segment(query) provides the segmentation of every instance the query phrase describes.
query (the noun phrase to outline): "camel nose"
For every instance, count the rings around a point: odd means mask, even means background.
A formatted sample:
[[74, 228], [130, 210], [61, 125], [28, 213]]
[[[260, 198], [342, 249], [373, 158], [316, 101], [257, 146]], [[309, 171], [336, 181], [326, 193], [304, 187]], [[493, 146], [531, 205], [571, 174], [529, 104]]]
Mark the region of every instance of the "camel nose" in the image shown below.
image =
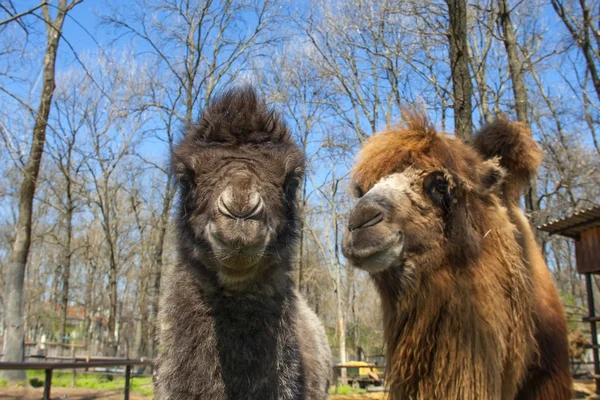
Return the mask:
[[230, 185], [220, 196], [218, 200], [218, 210], [225, 216], [236, 219], [248, 219], [257, 216], [262, 213], [264, 206], [263, 200], [257, 191], [250, 192], [246, 191], [235, 191]]
[[370, 227], [376, 225], [382, 221], [384, 217], [384, 210], [375, 202], [366, 198], [362, 198], [351, 212], [349, 218], [348, 228], [350, 231], [354, 231], [358, 229]]

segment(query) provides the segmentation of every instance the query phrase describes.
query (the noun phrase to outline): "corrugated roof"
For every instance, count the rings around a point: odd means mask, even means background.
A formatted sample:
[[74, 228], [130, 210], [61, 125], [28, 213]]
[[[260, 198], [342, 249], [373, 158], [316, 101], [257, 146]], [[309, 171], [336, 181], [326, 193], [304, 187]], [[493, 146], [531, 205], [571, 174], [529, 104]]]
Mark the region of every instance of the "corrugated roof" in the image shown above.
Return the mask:
[[569, 216], [554, 220], [552, 220], [537, 228], [541, 230], [550, 233], [551, 235], [556, 234], [573, 238], [578, 239], [581, 232], [588, 229], [596, 227], [600, 227], [600, 206], [596, 206], [585, 209], [576, 211]]

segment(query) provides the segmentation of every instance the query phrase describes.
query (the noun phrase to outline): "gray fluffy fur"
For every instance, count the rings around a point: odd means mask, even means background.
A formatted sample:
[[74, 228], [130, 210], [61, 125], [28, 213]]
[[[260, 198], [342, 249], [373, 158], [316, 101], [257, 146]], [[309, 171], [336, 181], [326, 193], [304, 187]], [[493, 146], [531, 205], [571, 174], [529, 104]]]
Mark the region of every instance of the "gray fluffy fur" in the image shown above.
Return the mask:
[[326, 399], [331, 370], [331, 355], [323, 326], [294, 288], [290, 274], [297, 233], [296, 187], [273, 198], [271, 206], [283, 210], [277, 214], [286, 219], [278, 225], [277, 234], [257, 275], [243, 285], [231, 286], [219, 279], [218, 266], [205, 239], [194, 233], [202, 230], [192, 225], [192, 221], [206, 221], [212, 199], [211, 188], [221, 178], [210, 174], [223, 157], [242, 157], [248, 162], [263, 168], [265, 182], [290, 173], [282, 165], [289, 165], [296, 173], [303, 168], [303, 154], [293, 142], [287, 129], [277, 114], [267, 108], [251, 88], [232, 90], [214, 101], [204, 112], [200, 123], [189, 130], [173, 156], [173, 170], [182, 184], [179, 213], [176, 222], [176, 233], [179, 261], [166, 272], [162, 284], [159, 317], [159, 353], [155, 378], [155, 398], [160, 400], [175, 399], [248, 400], [277, 400]]

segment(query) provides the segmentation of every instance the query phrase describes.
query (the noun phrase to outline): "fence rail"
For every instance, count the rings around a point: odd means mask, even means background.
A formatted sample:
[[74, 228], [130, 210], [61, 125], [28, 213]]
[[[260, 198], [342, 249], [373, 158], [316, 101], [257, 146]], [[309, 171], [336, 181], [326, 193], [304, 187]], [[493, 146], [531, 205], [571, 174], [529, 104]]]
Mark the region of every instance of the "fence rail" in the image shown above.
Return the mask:
[[66, 369], [83, 369], [103, 367], [125, 367], [125, 376], [124, 399], [129, 400], [131, 373], [131, 366], [153, 366], [153, 360], [141, 358], [143, 359], [125, 359], [97, 360], [66, 362], [0, 362], [0, 370], [44, 370], [45, 374], [43, 400], [50, 400], [51, 386], [53, 370]]

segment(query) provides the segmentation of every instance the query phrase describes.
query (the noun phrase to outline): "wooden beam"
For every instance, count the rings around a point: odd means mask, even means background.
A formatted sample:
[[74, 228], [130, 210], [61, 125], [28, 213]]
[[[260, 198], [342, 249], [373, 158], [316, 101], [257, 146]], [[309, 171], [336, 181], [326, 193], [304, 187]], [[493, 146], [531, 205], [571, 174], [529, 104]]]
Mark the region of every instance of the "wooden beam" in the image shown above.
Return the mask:
[[34, 369], [38, 370], [55, 369], [91, 368], [100, 367], [112, 367], [132, 365], [153, 365], [153, 361], [149, 359], [139, 359], [141, 360], [101, 361], [79, 362], [54, 362], [50, 363], [28, 362], [0, 362], [0, 370], [21, 370]]
[[[590, 273], [585, 274], [587, 292], [588, 308], [589, 318], [592, 319], [592, 322], [590, 322], [591, 334], [591, 345], [586, 346], [592, 349], [594, 365], [594, 373], [596, 376], [600, 376], [600, 363], [598, 350], [600, 346], [598, 346], [598, 342], [596, 322], [593, 319], [596, 317], [595, 312], [595, 305], [594, 301], [593, 290], [592, 277]], [[596, 386], [596, 394], [600, 394], [600, 380], [595, 378]]]

